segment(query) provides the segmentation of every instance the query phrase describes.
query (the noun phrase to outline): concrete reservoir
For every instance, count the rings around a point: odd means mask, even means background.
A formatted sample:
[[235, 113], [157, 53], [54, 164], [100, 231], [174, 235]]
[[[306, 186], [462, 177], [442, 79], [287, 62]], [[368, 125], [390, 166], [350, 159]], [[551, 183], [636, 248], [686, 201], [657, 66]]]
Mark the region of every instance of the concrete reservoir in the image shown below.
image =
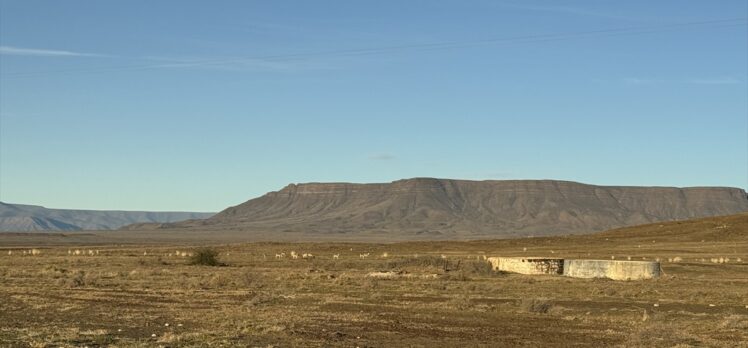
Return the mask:
[[525, 274], [552, 274], [559, 275], [563, 274], [564, 266], [564, 259], [558, 259], [535, 257], [491, 257], [486, 259], [492, 266], [493, 270]]
[[656, 278], [660, 276], [661, 272], [660, 262], [638, 261], [595, 260], [570, 260], [564, 260], [564, 275], [579, 278], [607, 278], [617, 280], [636, 280]]
[[492, 266], [492, 270], [533, 275], [542, 274], [561, 275], [578, 278], [607, 278], [617, 280], [636, 280], [656, 278], [660, 276], [661, 271], [660, 262], [636, 261], [597, 260], [567, 259], [532, 257], [490, 257], [486, 259]]

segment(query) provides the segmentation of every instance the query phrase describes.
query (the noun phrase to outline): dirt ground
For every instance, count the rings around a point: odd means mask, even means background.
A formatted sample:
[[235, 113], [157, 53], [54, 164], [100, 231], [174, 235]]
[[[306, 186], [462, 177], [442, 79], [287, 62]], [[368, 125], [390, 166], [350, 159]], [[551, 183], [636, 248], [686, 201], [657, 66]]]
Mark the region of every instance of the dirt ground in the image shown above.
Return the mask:
[[[250, 243], [215, 245], [222, 267], [188, 265], [189, 256], [199, 245], [150, 245], [42, 246], [32, 255], [33, 246], [0, 248], [0, 345], [11, 347], [153, 347], [210, 346], [301, 347], [442, 347], [446, 346], [479, 347], [523, 346], [530, 347], [703, 347], [748, 347], [748, 239], [735, 238], [731, 241], [677, 241], [639, 236], [617, 238], [610, 235], [462, 242], [344, 243]], [[663, 277], [655, 280], [623, 281], [493, 273], [482, 256], [542, 256], [601, 259], [662, 260]], [[292, 259], [291, 252], [311, 254], [315, 257]]]

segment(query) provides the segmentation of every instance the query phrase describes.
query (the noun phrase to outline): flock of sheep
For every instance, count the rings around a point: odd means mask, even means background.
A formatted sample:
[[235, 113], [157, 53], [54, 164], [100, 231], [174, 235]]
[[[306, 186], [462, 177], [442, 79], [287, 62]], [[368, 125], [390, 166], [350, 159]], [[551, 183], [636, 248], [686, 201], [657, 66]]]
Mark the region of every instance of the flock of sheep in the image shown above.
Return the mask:
[[[708, 262], [718, 264], [726, 264], [732, 262], [742, 263], [743, 259], [739, 258], [732, 259], [725, 257], [717, 257], [708, 259], [704, 258], [698, 259], [694, 259], [695, 262]], [[100, 250], [84, 249], [68, 249], [67, 254], [71, 256], [96, 256], [100, 255]], [[8, 250], [7, 255], [11, 256], [15, 254], [25, 256], [37, 256], [42, 254], [42, 250], [34, 248], [35, 249], [17, 250]], [[311, 253], [298, 253], [295, 251], [291, 251], [288, 255], [291, 259], [313, 259], [316, 257]], [[175, 250], [177, 251], [165, 255], [169, 257], [189, 257], [194, 256], [192, 252]], [[655, 258], [655, 261], [666, 261], [672, 263], [684, 262], [684, 259], [680, 257], [674, 257], [665, 259]], [[285, 259], [287, 254], [284, 252], [274, 254], [276, 259]], [[359, 259], [366, 259], [372, 255], [368, 252], [359, 254]], [[389, 252], [383, 252], [379, 258], [389, 258]], [[332, 259], [336, 260], [340, 259], [341, 254], [333, 254]], [[143, 255], [147, 256], [148, 252], [144, 250]], [[616, 256], [611, 256], [611, 259], [615, 260]], [[485, 254], [481, 257], [485, 260]], [[642, 257], [642, 260], [646, 260], [646, 257]], [[446, 258], [445, 254], [440, 257]], [[528, 248], [523, 248], [524, 252]], [[630, 256], [626, 259], [631, 260]], [[263, 253], [265, 259], [266, 257]]]
[[[316, 256], [311, 253], [302, 253], [300, 254], [295, 251], [290, 251], [289, 255], [290, 255], [291, 259], [300, 259], [298, 258], [307, 259], [312, 259]], [[276, 259], [282, 259], [286, 257], [285, 251], [280, 253], [276, 253], [275, 256]], [[371, 253], [362, 253], [358, 255], [360, 259], [365, 259], [369, 257]], [[331, 258], [335, 260], [340, 259], [340, 254], [333, 254]], [[387, 258], [389, 255], [389, 253], [385, 252], [380, 256], [383, 258]]]

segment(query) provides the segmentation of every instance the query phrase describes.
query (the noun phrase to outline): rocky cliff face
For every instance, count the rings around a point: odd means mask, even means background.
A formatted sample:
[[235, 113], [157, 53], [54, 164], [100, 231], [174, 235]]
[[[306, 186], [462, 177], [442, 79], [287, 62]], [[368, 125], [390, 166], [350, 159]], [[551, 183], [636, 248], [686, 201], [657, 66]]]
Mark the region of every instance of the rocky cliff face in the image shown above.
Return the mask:
[[595, 232], [617, 227], [663, 221], [732, 214], [748, 211], [748, 199], [744, 190], [733, 188], [700, 187], [686, 188], [656, 187], [616, 187], [588, 185], [572, 182], [544, 180], [492, 181], [474, 181], [419, 178], [396, 181], [385, 184], [314, 183], [306, 184], [291, 184], [280, 190], [229, 208], [208, 219], [159, 226], [172, 227], [230, 228], [253, 230], [319, 233], [404, 233], [428, 235], [481, 235], [503, 237]]

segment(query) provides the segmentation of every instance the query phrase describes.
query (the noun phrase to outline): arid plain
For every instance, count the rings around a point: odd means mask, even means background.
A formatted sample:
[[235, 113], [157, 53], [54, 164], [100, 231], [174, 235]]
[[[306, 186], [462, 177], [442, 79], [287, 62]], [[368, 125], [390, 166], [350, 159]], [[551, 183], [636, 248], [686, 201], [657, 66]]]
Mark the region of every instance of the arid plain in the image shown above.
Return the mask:
[[[9, 347], [255, 346], [259, 347], [318, 346], [366, 347], [505, 346], [748, 347], [748, 214], [646, 225], [578, 236], [453, 242], [449, 241], [378, 243], [303, 242], [252, 242], [232, 240], [231, 233], [212, 232], [220, 244], [212, 245], [225, 265], [217, 267], [189, 265], [189, 254], [206, 245], [201, 239], [177, 243], [161, 234], [174, 232], [150, 231], [154, 238], [108, 238], [105, 233], [52, 238], [43, 243], [44, 235], [3, 234], [0, 261], [0, 342]], [[600, 259], [662, 260], [663, 277], [654, 280], [620, 281], [496, 273], [482, 260], [483, 256], [543, 256]], [[291, 252], [314, 257], [292, 259]]]

